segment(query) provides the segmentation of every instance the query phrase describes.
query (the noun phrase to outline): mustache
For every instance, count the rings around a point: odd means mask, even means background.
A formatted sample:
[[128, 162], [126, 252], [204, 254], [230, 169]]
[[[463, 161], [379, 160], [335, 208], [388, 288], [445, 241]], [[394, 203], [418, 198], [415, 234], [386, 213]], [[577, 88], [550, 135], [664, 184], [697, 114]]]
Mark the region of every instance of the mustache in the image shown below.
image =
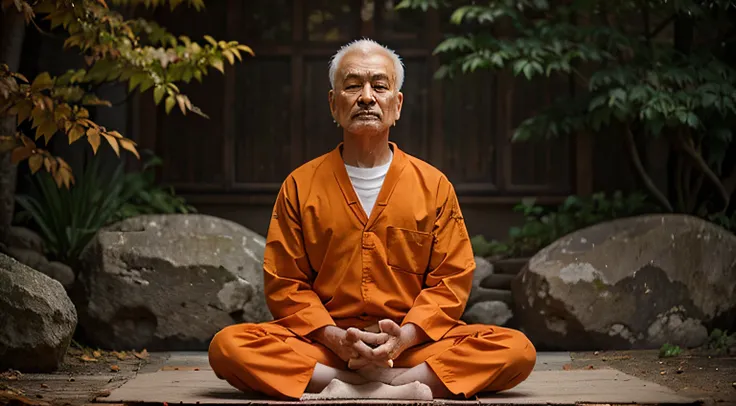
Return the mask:
[[351, 114], [351, 118], [354, 118], [360, 115], [364, 115], [364, 114], [368, 115], [372, 115], [376, 117], [381, 118], [381, 116], [380, 112], [372, 110], [365, 109], [361, 109]]

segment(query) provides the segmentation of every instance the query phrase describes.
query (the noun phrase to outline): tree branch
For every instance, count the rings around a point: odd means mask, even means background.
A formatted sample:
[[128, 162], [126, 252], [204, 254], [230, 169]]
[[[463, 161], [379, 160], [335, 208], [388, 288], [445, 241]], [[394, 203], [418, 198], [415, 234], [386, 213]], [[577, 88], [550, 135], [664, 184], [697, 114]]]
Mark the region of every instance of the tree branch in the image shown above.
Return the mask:
[[698, 196], [701, 189], [704, 177], [704, 173], [700, 172], [696, 181], [695, 187], [688, 200], [688, 209], [687, 207], [688, 212], [692, 214], [696, 214], [695, 212], [697, 205]]
[[634, 136], [629, 126], [626, 126], [625, 135], [626, 146], [631, 158], [638, 173], [648, 190], [657, 201], [669, 212], [674, 212], [673, 208], [671, 204], [661, 191], [657, 187], [646, 171], [642, 163], [634, 140]]
[[687, 192], [683, 190], [687, 184], [683, 179], [685, 178], [684, 174], [683, 161], [682, 159], [677, 159], [675, 181], [675, 188], [677, 199], [678, 210], [683, 211], [683, 212], [687, 210], [684, 197]]
[[730, 203], [730, 195], [724, 185], [703, 159], [701, 155], [695, 150], [691, 144], [686, 141], [683, 137], [679, 137], [681, 145], [684, 151], [694, 162], [696, 166], [711, 182], [716, 188], [720, 194], [724, 202], [724, 207], [721, 212], [725, 211], [728, 207]]
[[731, 174], [723, 181], [723, 185], [725, 189], [729, 196], [732, 196], [735, 191], [736, 193], [736, 167], [734, 167]]
[[671, 23], [673, 22], [676, 16], [677, 15], [673, 14], [662, 22], [651, 32], [647, 32], [647, 40], [650, 40], [655, 37], [665, 28]]

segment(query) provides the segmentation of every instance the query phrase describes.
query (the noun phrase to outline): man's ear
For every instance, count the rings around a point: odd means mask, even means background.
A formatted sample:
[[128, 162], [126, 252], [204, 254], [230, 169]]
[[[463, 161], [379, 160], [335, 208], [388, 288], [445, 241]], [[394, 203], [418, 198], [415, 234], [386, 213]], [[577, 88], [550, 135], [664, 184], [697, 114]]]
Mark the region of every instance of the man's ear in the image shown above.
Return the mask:
[[403, 104], [403, 94], [402, 92], [398, 92], [397, 95], [397, 106], [396, 117], [396, 121], [398, 121], [400, 117]]
[[334, 90], [330, 89], [328, 93], [328, 100], [330, 108], [331, 113], [334, 119], [336, 119], [335, 114], [335, 97]]

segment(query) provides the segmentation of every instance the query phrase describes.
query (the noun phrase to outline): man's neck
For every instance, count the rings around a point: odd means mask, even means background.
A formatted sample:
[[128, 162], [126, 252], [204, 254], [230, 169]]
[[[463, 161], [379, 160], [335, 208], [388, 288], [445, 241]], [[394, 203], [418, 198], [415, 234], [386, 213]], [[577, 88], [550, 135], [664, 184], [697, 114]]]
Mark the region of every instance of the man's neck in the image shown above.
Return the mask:
[[365, 136], [361, 136], [345, 133], [342, 152], [343, 161], [348, 165], [356, 167], [369, 168], [387, 164], [391, 159], [391, 150], [388, 141], [388, 132], [384, 135]]

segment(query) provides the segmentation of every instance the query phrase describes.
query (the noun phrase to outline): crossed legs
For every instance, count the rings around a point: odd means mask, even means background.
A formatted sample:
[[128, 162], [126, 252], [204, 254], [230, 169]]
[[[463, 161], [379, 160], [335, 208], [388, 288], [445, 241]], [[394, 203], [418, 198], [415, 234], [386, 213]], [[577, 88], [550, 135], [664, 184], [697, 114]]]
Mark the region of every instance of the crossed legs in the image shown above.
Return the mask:
[[347, 385], [360, 389], [359, 397], [365, 397], [365, 390], [392, 392], [378, 396], [386, 399], [397, 395], [397, 390], [408, 391], [406, 398], [415, 399], [419, 396], [427, 396], [412, 383], [419, 382], [427, 386], [434, 397], [462, 396], [470, 397], [481, 391], [500, 391], [514, 387], [527, 378], [534, 366], [536, 355], [534, 348], [525, 336], [518, 331], [497, 327], [476, 325], [455, 327], [440, 340], [407, 350], [396, 360], [391, 371], [365, 369], [359, 373], [349, 371], [345, 362], [323, 346], [295, 336], [291, 331], [275, 324], [241, 324], [225, 328], [214, 337], [209, 350], [210, 363], [215, 373], [240, 390], [255, 391], [279, 398], [300, 398], [304, 392], [320, 392], [326, 390], [344, 390]]

